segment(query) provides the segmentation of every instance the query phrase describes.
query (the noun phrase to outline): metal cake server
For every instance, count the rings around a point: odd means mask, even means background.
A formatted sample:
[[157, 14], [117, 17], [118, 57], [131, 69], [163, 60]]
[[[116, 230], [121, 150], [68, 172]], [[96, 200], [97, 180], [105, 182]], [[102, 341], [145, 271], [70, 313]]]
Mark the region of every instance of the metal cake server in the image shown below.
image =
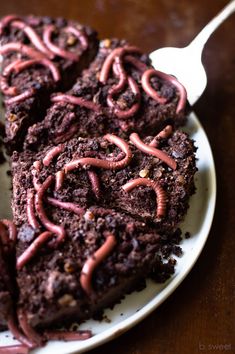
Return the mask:
[[226, 5], [199, 33], [188, 46], [182, 48], [170, 47], [161, 48], [151, 53], [150, 55], [153, 65], [156, 69], [173, 75], [183, 84], [187, 91], [188, 99], [192, 106], [200, 97], [206, 88], [207, 82], [207, 78], [206, 73], [201, 61], [202, 52], [207, 41], [213, 32], [235, 11], [235, 0], [233, 0]]

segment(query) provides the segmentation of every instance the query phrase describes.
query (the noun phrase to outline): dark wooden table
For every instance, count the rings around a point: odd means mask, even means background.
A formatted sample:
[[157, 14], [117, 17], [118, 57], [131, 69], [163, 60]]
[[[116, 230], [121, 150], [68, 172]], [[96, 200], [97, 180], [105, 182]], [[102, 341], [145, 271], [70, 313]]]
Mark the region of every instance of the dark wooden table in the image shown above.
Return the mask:
[[[235, 286], [234, 276], [235, 232], [235, 189], [234, 185], [235, 173], [235, 13], [217, 31], [210, 40], [204, 52], [203, 59], [208, 76], [208, 86], [205, 92], [194, 108], [201, 120], [208, 135], [214, 155], [217, 170], [218, 196], [215, 217], [208, 241], [198, 261], [192, 271], [170, 298], [145, 320], [127, 333], [113, 341], [92, 351], [91, 354], [118, 354], [122, 353], [135, 354], [182, 354], [235, 352], [235, 324], [234, 320]], [[163, 46], [185, 46], [198, 32], [228, 1], [224, 0], [154, 0], [131, 0], [127, 1], [109, 0], [78, 1], [62, 0], [1, 0], [0, 16], [10, 13], [62, 16], [77, 19], [92, 26], [98, 30], [101, 37], [124, 37], [148, 52]]]

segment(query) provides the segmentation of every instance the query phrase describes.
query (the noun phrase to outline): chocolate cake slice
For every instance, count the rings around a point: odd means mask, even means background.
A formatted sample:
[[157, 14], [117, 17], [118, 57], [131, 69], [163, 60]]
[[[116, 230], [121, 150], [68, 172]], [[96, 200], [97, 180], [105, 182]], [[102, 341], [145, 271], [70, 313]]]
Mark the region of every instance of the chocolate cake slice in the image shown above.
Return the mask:
[[2, 71], [0, 79], [0, 88], [4, 97], [6, 125], [6, 140], [9, 151], [14, 149], [21, 150], [23, 141], [28, 128], [34, 123], [42, 119], [50, 102], [49, 98], [52, 92], [68, 90], [72, 85], [80, 72], [88, 65], [95, 55], [97, 50], [98, 44], [96, 33], [90, 27], [84, 26], [74, 21], [68, 21], [62, 18], [57, 18], [28, 16], [8, 15], [0, 20], [0, 53], [3, 57], [2, 67]]
[[74, 136], [99, 136], [107, 132], [117, 134], [122, 137], [127, 137], [132, 131], [144, 136], [160, 131], [167, 123], [177, 127], [185, 123], [186, 117], [186, 92], [183, 86], [173, 77], [153, 69], [148, 55], [144, 54], [136, 47], [129, 45], [125, 40], [107, 39], [100, 42], [98, 54], [87, 70], [85, 70], [72, 89], [65, 94], [58, 93], [51, 97], [52, 104], [42, 122], [34, 125], [28, 131], [25, 144], [26, 149], [38, 150], [52, 142], [56, 144], [65, 141]]
[[74, 138], [65, 143], [54, 146], [49, 146], [37, 153], [31, 151], [15, 152], [12, 157], [13, 193], [12, 205], [14, 221], [19, 231], [16, 246], [17, 258], [16, 262], [19, 299], [17, 304], [19, 324], [25, 335], [30, 337], [33, 330], [36, 337], [29, 340], [40, 345], [47, 336], [45, 329], [89, 318], [105, 307], [112, 305], [125, 294], [136, 289], [140, 281], [151, 275], [156, 281], [165, 281], [174, 271], [174, 261], [171, 257], [172, 252], [180, 253], [180, 249], [177, 245], [180, 241], [179, 223], [187, 211], [189, 197], [194, 191], [193, 177], [196, 170], [195, 163], [194, 146], [187, 134], [180, 131], [173, 131], [171, 126], [167, 126], [155, 137], [148, 136], [143, 140], [135, 133], [131, 133], [129, 142], [111, 133], [99, 138]]
[[[194, 191], [195, 157], [195, 147], [186, 133], [179, 131], [172, 132], [172, 126], [168, 126], [155, 137], [148, 136], [143, 140], [135, 133], [131, 133], [129, 141], [114, 135], [108, 134], [101, 138], [74, 138], [66, 143], [48, 147], [36, 154], [30, 151], [26, 151], [22, 153], [14, 153], [12, 159], [13, 187], [13, 201], [12, 205], [14, 220], [18, 226], [31, 221], [31, 225], [39, 223], [30, 218], [31, 212], [34, 208], [34, 200], [45, 193], [48, 197], [44, 198], [45, 207], [53, 221], [61, 223], [60, 219], [53, 207], [70, 209], [82, 213], [83, 209], [95, 204], [124, 211], [140, 220], [154, 222], [158, 231], [171, 231], [177, 228], [187, 211], [189, 198]], [[36, 208], [40, 219], [41, 211]]]
[[[18, 306], [18, 313], [21, 313], [22, 321], [21, 326], [24, 327], [24, 323], [34, 328], [51, 328], [91, 317], [102, 309], [114, 303], [128, 292], [137, 288], [146, 276], [151, 276], [159, 281], [165, 281], [174, 271], [175, 261], [168, 254], [177, 249], [176, 245], [180, 240], [179, 231], [174, 234], [161, 236], [151, 227], [143, 222], [138, 221], [127, 215], [114, 210], [97, 207], [90, 207], [82, 217], [65, 210], [59, 210], [57, 215], [61, 217], [66, 231], [64, 242], [57, 244], [58, 248], [54, 249], [53, 235], [46, 231], [42, 232], [34, 228], [27, 222], [19, 228], [17, 247], [17, 281], [20, 292]], [[166, 253], [166, 244], [169, 249]]]

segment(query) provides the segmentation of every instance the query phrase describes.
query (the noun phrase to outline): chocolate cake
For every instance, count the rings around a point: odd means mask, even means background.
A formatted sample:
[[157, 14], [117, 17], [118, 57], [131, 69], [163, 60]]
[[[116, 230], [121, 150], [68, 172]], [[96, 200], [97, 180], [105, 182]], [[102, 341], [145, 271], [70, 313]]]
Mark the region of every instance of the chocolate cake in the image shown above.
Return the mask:
[[[13, 210], [14, 220], [17, 226], [28, 221], [26, 202], [31, 203], [35, 194], [45, 183], [50, 190], [48, 194], [49, 205], [61, 206], [65, 203], [78, 205], [81, 210], [95, 204], [125, 211], [137, 219], [154, 222], [158, 231], [171, 231], [175, 229], [183, 218], [187, 210], [189, 197], [194, 192], [195, 156], [195, 149], [193, 143], [186, 134], [180, 131], [172, 132], [171, 126], [167, 126], [157, 137], [146, 137], [143, 142], [136, 133], [131, 133], [129, 142], [114, 135], [108, 134], [101, 138], [74, 138], [66, 143], [48, 147], [36, 154], [34, 152], [14, 153], [12, 159], [13, 189]], [[61, 221], [61, 215], [54, 214], [51, 206], [48, 211], [52, 219], [57, 223]]]
[[28, 131], [25, 144], [25, 149], [39, 150], [50, 142], [58, 143], [65, 141], [74, 136], [99, 136], [107, 132], [117, 134], [122, 137], [127, 137], [132, 132], [136, 132], [144, 136], [157, 132], [168, 124], [179, 126], [185, 123], [186, 117], [185, 109], [186, 101], [186, 92], [182, 85], [173, 77], [153, 69], [148, 55], [144, 54], [137, 48], [128, 44], [127, 41], [114, 40], [104, 40], [100, 42], [98, 54], [87, 70], [85, 70], [72, 89], [65, 94], [57, 93], [51, 97], [52, 104], [42, 122], [34, 125]]
[[6, 139], [8, 150], [18, 149], [22, 149], [22, 144], [27, 130], [31, 125], [44, 117], [46, 109], [49, 105], [50, 101], [49, 97], [52, 92], [66, 90], [71, 87], [78, 75], [84, 67], [88, 66], [90, 62], [96, 54], [98, 43], [96, 33], [90, 27], [84, 26], [74, 21], [68, 21], [62, 18], [58, 18], [10, 15], [3, 18], [0, 22], [0, 40], [1, 42], [0, 53], [3, 57], [2, 70], [0, 81], [0, 88], [4, 97], [6, 128]]
[[124, 40], [108, 39], [98, 42], [95, 31], [74, 21], [68, 21], [60, 18], [8, 15], [0, 21], [1, 54], [3, 55], [3, 68], [0, 79], [0, 88], [3, 94], [6, 120], [5, 124], [7, 149], [11, 155], [12, 195], [13, 222], [6, 220], [0, 221], [0, 320], [0, 330], [7, 326], [22, 345], [10, 348], [12, 353], [24, 352], [43, 345], [48, 339], [83, 340], [92, 336], [91, 331], [74, 331], [69, 327], [73, 321], [79, 322], [97, 315], [105, 308], [113, 305], [127, 293], [144, 287], [146, 276], [162, 283], [173, 274], [176, 261], [172, 255], [181, 255], [181, 233], [179, 226], [187, 212], [190, 196], [195, 192], [194, 177], [196, 170], [195, 145], [188, 135], [177, 129], [185, 123], [187, 114], [187, 97], [185, 89], [174, 77], [154, 69], [148, 56]]

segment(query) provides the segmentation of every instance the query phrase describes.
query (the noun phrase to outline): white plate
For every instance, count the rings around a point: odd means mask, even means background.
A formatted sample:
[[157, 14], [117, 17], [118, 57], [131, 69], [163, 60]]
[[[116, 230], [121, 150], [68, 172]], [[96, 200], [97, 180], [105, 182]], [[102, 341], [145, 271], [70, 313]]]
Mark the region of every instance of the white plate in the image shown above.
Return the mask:
[[[110, 321], [109, 323], [90, 320], [81, 325], [80, 329], [90, 329], [94, 333], [93, 337], [84, 341], [68, 342], [54, 341], [47, 344], [44, 348], [34, 351], [35, 354], [47, 354], [56, 353], [58, 354], [79, 353], [89, 350], [115, 338], [135, 325], [142, 320], [160, 305], [180, 284], [192, 268], [200, 254], [205, 244], [211, 225], [214, 213], [216, 196], [216, 179], [215, 170], [212, 153], [207, 137], [199, 121], [193, 112], [189, 118], [188, 125], [183, 129], [188, 132], [198, 148], [197, 153], [198, 162], [197, 163], [198, 171], [196, 175], [196, 184], [197, 190], [195, 195], [191, 198], [189, 211], [182, 227], [183, 232], [189, 231], [191, 234], [191, 238], [183, 240], [181, 245], [184, 253], [182, 257], [177, 259], [177, 264], [176, 271], [173, 277], [164, 284], [157, 284], [148, 280], [146, 289], [140, 292], [135, 292], [125, 297], [123, 301], [115, 306], [112, 310], [106, 310], [105, 315]], [[6, 166], [0, 166], [0, 193], [1, 197], [0, 210], [0, 217], [8, 217], [10, 210], [5, 206], [9, 205], [9, 182], [6, 178]], [[3, 345], [15, 343], [9, 335], [9, 332], [4, 332], [0, 334], [0, 343]]]

